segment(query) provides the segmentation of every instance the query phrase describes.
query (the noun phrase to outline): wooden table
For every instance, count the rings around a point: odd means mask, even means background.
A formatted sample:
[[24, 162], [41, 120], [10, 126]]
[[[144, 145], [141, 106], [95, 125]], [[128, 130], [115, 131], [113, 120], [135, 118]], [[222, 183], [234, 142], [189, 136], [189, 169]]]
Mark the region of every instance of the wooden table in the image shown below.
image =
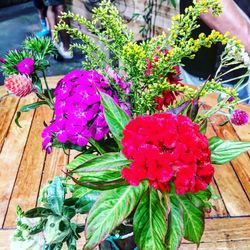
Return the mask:
[[[37, 203], [38, 195], [42, 187], [56, 175], [62, 175], [61, 169], [75, 156], [75, 152], [70, 152], [70, 156], [65, 155], [62, 150], [54, 149], [52, 154], [48, 155], [41, 149], [41, 133], [43, 129], [43, 121], [49, 122], [52, 116], [51, 111], [46, 107], [41, 107], [35, 111], [22, 114], [20, 121], [22, 128], [18, 128], [14, 121], [14, 114], [21, 106], [32, 102], [36, 100], [36, 95], [30, 95], [19, 100], [15, 97], [8, 97], [0, 102], [0, 229], [0, 250], [9, 249], [9, 238], [15, 227], [15, 210], [17, 203], [25, 210], [34, 207]], [[243, 154], [239, 157], [228, 164], [221, 166], [216, 166], [215, 177], [214, 176], [213, 187], [221, 199], [212, 202], [215, 208], [206, 219], [206, 229], [199, 249], [214, 250], [223, 250], [230, 249], [245, 250], [250, 249], [250, 161], [249, 152]], [[229, 124], [221, 128], [215, 125], [208, 127], [208, 136], [217, 135], [225, 139], [250, 141], [250, 124], [239, 127], [234, 127]], [[193, 244], [186, 243], [181, 246], [181, 250], [186, 250], [197, 249]], [[215, 101], [215, 95], [206, 97], [206, 102], [212, 105]], [[53, 85], [58, 81], [59, 77], [50, 77], [49, 82]], [[250, 106], [241, 105], [240, 108], [247, 111], [250, 116]], [[5, 93], [4, 88], [0, 86], [0, 97]], [[216, 117], [216, 123], [222, 121], [223, 117]]]

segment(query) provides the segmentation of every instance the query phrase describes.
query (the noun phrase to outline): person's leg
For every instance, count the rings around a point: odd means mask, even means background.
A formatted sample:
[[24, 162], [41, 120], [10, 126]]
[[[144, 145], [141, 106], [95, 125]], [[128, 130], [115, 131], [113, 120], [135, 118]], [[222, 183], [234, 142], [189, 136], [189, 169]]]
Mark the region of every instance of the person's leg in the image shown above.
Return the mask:
[[42, 30], [36, 33], [36, 36], [41, 37], [48, 35], [49, 35], [50, 32], [47, 26], [46, 19], [46, 15], [47, 9], [45, 5], [43, 4], [43, 0], [33, 0], [34, 5], [37, 9], [39, 14], [41, 26], [42, 26]]
[[47, 18], [49, 23], [50, 31], [51, 29], [52, 40], [53, 38], [54, 29], [56, 24], [56, 19], [54, 10], [54, 6], [51, 6], [51, 5], [47, 7]]
[[[66, 52], [67, 51], [69, 50], [69, 46], [70, 42], [69, 35], [65, 32], [67, 31], [60, 31], [60, 35], [63, 46], [63, 48]], [[56, 23], [58, 23], [60, 19], [61, 14], [65, 11], [64, 5], [62, 4], [55, 6], [55, 11]], [[69, 21], [65, 20], [66, 23]]]

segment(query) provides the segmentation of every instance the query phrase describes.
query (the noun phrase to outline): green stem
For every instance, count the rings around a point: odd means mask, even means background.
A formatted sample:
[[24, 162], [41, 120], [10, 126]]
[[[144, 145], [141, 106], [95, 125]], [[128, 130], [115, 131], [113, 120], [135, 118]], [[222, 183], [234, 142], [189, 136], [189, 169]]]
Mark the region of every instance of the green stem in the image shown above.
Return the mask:
[[92, 146], [96, 148], [97, 151], [101, 154], [107, 153], [106, 152], [99, 144], [99, 143], [91, 138], [89, 138], [89, 142]]
[[238, 77], [237, 77], [220, 82], [223, 83], [221, 84], [225, 83], [236, 80], [240, 79], [244, 77], [244, 78], [249, 76], [249, 73]]
[[47, 89], [50, 101], [52, 104], [53, 105], [54, 105], [53, 98], [51, 94], [51, 92], [48, 85], [45, 73], [46, 72], [42, 71], [43, 76], [46, 88]]
[[44, 97], [44, 99], [47, 103], [49, 107], [53, 110], [54, 109], [54, 105], [49, 98], [47, 98], [44, 94], [40, 93], [39, 94], [43, 99]]

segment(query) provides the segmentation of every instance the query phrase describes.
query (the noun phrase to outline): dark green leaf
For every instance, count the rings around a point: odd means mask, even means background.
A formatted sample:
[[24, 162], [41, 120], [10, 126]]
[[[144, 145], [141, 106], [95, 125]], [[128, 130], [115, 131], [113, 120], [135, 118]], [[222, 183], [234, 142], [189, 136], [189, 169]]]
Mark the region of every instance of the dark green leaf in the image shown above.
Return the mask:
[[175, 9], [176, 7], [176, 0], [170, 0], [172, 5], [174, 6]]
[[118, 141], [120, 142], [123, 136], [122, 132], [124, 128], [129, 121], [130, 119], [128, 115], [118, 106], [110, 96], [104, 93], [100, 92], [102, 105], [104, 106], [104, 112], [105, 118], [107, 122], [111, 132]]
[[88, 250], [92, 249], [99, 244], [106, 238], [107, 238], [114, 228], [121, 224], [122, 221], [129, 216], [129, 215], [134, 209], [141, 197], [147, 187], [145, 183], [141, 183], [140, 185], [135, 187], [131, 186], [122, 187], [104, 192], [101, 195], [90, 211], [87, 221], [86, 230], [87, 242], [84, 249]]
[[68, 250], [76, 250], [77, 249], [76, 246], [76, 240], [73, 236], [71, 237], [67, 240], [67, 242]]
[[193, 242], [197, 244], [199, 244], [203, 233], [204, 231], [204, 214], [203, 210], [196, 207], [186, 196], [182, 195], [175, 195], [175, 196], [183, 210], [184, 218], [184, 235], [185, 239], [186, 239]]
[[200, 125], [200, 132], [204, 134], [206, 133], [207, 127], [208, 122], [206, 118]]
[[42, 220], [36, 225], [30, 229], [29, 233], [30, 235], [34, 235], [39, 233], [43, 231], [45, 224], [47, 220], [48, 219], [44, 219]]
[[48, 217], [46, 216], [53, 214], [53, 211], [52, 213], [51, 209], [46, 208], [42, 207], [38, 207], [34, 208], [24, 213], [24, 216], [28, 218], [44, 217]]
[[217, 137], [213, 137], [209, 139], [209, 145], [211, 152], [211, 159], [213, 164], [224, 164], [232, 160], [238, 156], [242, 153], [247, 151], [250, 150], [250, 142], [233, 141], [227, 140], [222, 140], [221, 138]]
[[61, 181], [60, 177], [55, 177], [55, 178], [51, 184], [49, 186], [47, 191], [48, 195], [48, 201], [50, 209], [56, 214], [61, 215], [63, 210], [64, 199], [65, 193], [64, 188]]
[[92, 191], [92, 192], [86, 195], [85, 195], [79, 199], [78, 200], [75, 205], [76, 211], [78, 213], [83, 214], [88, 213], [96, 201], [100, 194], [99, 192]]
[[19, 119], [21, 115], [21, 113], [19, 110], [16, 114], [15, 118], [15, 122], [18, 127], [21, 128], [21, 126], [19, 122]]
[[23, 106], [18, 110], [21, 112], [27, 112], [31, 110], [35, 109], [41, 106], [42, 105], [47, 104], [47, 102], [45, 101], [40, 101], [38, 102], [37, 102]]
[[160, 201], [157, 191], [154, 189], [150, 189], [145, 192], [140, 201], [135, 213], [133, 222], [134, 230], [134, 235], [135, 241], [139, 249], [144, 250], [149, 250], [147, 249], [156, 250], [165, 250], [166, 246], [164, 243], [167, 230], [166, 216], [165, 211]]
[[181, 241], [183, 237], [184, 232], [183, 217], [183, 212], [181, 208], [180, 208], [177, 200], [173, 197], [172, 198], [170, 204], [170, 212], [168, 216], [168, 226], [166, 238], [167, 245], [167, 249], [170, 250], [174, 250], [178, 249], [181, 243]]
[[46, 101], [41, 101], [34, 103], [23, 106], [19, 109], [19, 112], [18, 110], [16, 114], [15, 121], [16, 125], [21, 128], [21, 126], [19, 122], [19, 118], [20, 118], [22, 112], [27, 112], [31, 110], [35, 109], [44, 104], [48, 104], [47, 103]]

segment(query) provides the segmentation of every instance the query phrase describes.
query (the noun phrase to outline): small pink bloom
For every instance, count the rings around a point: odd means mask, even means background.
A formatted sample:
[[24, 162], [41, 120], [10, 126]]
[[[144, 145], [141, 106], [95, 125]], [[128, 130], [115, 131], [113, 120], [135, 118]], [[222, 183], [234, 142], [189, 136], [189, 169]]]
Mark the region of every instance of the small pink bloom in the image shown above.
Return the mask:
[[24, 75], [18, 74], [14, 74], [16, 75], [12, 75], [5, 79], [5, 85], [8, 91], [9, 91], [13, 94], [19, 97], [23, 97], [31, 93], [33, 89], [32, 81], [30, 77]]
[[0, 63], [5, 64], [6, 62], [4, 58], [0, 58]]
[[235, 125], [243, 125], [248, 123], [248, 119], [249, 119], [248, 115], [245, 111], [241, 110], [234, 110], [231, 116], [231, 122]]
[[17, 64], [17, 68], [20, 73], [29, 75], [30, 74], [34, 71], [34, 69], [35, 61], [31, 58], [26, 58], [24, 59], [20, 62]]
[[228, 98], [228, 102], [231, 102], [235, 100], [236, 99], [232, 96]]

